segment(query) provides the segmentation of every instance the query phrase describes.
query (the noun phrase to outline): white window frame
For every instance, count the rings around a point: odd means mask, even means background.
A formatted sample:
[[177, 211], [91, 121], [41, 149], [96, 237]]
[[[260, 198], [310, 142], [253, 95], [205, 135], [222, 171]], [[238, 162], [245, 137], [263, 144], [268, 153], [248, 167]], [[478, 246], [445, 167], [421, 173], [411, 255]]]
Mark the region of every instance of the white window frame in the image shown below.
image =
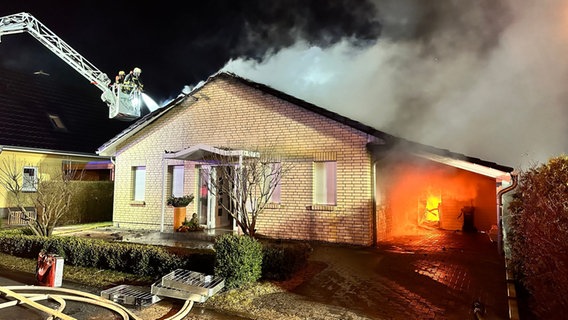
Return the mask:
[[313, 161], [313, 205], [337, 205], [337, 161]]
[[184, 184], [185, 176], [184, 178], [185, 171], [183, 165], [170, 165], [168, 169], [169, 177], [170, 179], [169, 194], [178, 197], [182, 197], [184, 194]]
[[[39, 174], [38, 167], [28, 166], [24, 166], [22, 170], [22, 191], [25, 192], [36, 192], [39, 180]], [[33, 173], [33, 178], [30, 178], [29, 174], [25, 173], [30, 169]]]
[[146, 166], [132, 166], [132, 201], [144, 201], [145, 199], [146, 172]]

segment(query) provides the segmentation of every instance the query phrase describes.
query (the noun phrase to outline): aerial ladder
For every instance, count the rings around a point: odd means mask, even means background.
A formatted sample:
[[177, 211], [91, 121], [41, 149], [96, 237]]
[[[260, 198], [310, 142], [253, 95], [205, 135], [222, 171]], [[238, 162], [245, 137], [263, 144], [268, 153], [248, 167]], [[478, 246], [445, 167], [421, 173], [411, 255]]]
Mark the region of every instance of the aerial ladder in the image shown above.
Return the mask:
[[93, 65], [39, 21], [29, 13], [21, 13], [0, 17], [0, 36], [19, 33], [28, 32], [41, 43], [81, 74], [102, 91], [101, 99], [109, 106], [109, 118], [127, 121], [130, 121], [140, 117], [141, 97], [141, 89], [137, 86], [128, 86], [117, 84], [112, 84], [108, 76]]

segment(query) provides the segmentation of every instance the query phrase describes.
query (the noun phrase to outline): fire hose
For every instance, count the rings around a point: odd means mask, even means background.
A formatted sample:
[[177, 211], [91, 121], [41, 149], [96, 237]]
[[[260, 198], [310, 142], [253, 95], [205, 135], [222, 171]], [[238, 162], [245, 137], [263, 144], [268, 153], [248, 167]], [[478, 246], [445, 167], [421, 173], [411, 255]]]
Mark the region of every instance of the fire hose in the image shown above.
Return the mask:
[[[13, 298], [17, 300], [0, 303], [0, 309], [15, 306], [21, 304], [44, 312], [50, 315], [47, 320], [56, 318], [64, 320], [76, 320], [76, 319], [63, 313], [66, 305], [66, 300], [86, 303], [105, 308], [114, 312], [121, 316], [125, 320], [142, 320], [128, 309], [117, 303], [95, 295], [81, 291], [64, 288], [29, 286], [5, 286], [0, 288], [0, 292], [7, 297]], [[166, 320], [181, 320], [191, 311], [193, 304], [193, 300], [186, 300], [181, 309], [173, 316], [166, 318]], [[37, 302], [37, 301], [51, 299], [59, 304], [58, 309], [53, 309]]]

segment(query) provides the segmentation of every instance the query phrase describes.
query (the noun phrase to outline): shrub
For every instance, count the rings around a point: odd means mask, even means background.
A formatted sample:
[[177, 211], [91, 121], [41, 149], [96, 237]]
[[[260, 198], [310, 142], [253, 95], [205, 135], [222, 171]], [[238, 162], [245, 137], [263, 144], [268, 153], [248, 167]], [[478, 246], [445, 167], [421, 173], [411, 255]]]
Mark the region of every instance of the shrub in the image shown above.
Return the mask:
[[514, 268], [517, 277], [532, 296], [531, 309], [541, 319], [551, 319], [558, 315], [568, 313], [568, 297], [565, 293], [568, 289], [568, 235], [568, 156], [563, 156], [551, 159], [548, 163], [521, 173], [519, 187], [513, 195], [513, 199], [509, 207], [510, 211], [509, 226], [510, 230], [507, 234], [508, 242], [511, 252], [511, 264]]
[[265, 242], [263, 245], [263, 252], [262, 275], [264, 279], [271, 280], [287, 280], [296, 272], [307, 265], [308, 258], [312, 249], [308, 244], [299, 242], [281, 243]]
[[230, 289], [240, 287], [246, 284], [255, 282], [261, 277], [262, 271], [262, 245], [258, 241], [251, 237], [247, 236], [240, 236], [231, 234], [227, 234], [216, 239], [214, 246], [216, 253], [215, 270], [215, 276], [225, 277], [225, 288]]

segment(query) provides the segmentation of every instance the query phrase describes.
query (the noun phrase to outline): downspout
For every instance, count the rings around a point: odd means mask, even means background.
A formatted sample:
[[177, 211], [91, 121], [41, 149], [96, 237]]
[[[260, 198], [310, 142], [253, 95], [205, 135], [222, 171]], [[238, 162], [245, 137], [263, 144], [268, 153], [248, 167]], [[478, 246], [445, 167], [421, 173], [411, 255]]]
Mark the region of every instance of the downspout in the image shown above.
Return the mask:
[[162, 157], [162, 180], [161, 201], [161, 215], [160, 232], [164, 233], [165, 213], [165, 204], [166, 184], [166, 164], [165, 153]]
[[377, 199], [376, 195], [377, 185], [376, 187], [377, 181], [377, 162], [372, 160], [371, 171], [372, 176], [371, 179], [371, 186], [372, 208], [372, 239], [373, 243], [372, 246], [377, 246], [378, 233], [377, 226]]
[[518, 174], [513, 172], [510, 173], [512, 180], [512, 184], [509, 186], [499, 191], [497, 195], [498, 205], [497, 204], [498, 216], [498, 238], [497, 242], [498, 246], [498, 251], [500, 255], [504, 255], [503, 246], [503, 227], [502, 223], [503, 209], [503, 195], [506, 193], [511, 191], [517, 187], [518, 183]]
[[[115, 182], [115, 174], [116, 160], [114, 156], [110, 156], [110, 158], [109, 158], [112, 164], [111, 175], [111, 181]], [[0, 152], [1, 154], [1, 149]]]

